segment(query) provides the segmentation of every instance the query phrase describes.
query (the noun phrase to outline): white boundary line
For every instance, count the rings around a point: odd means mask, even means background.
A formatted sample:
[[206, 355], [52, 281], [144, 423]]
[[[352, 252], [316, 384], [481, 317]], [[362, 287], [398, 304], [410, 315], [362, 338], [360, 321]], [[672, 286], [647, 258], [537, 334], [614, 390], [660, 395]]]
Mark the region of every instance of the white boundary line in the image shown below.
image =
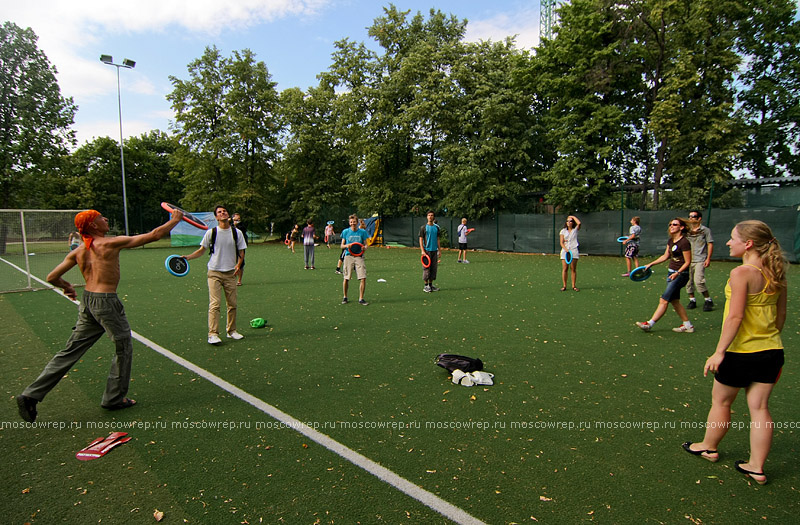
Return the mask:
[[288, 414], [204, 369], [179, 356], [134, 331], [134, 338], [160, 354], [209, 381], [215, 385], [249, 404], [371, 474], [393, 487], [419, 501], [433, 510], [460, 524], [480, 524], [484, 523], [461, 509], [403, 478], [386, 468], [298, 420]]
[[[428, 491], [398, 475], [381, 465], [298, 420], [274, 406], [267, 403], [219, 377], [172, 352], [132, 330], [132, 337], [146, 346], [179, 365], [207, 380], [216, 386], [242, 400], [353, 464], [403, 493], [415, 499], [431, 509], [459, 524], [468, 525], [485, 525], [484, 522]], [[59, 290], [32, 275], [37, 281], [52, 289], [75, 304], [79, 303], [68, 298]]]

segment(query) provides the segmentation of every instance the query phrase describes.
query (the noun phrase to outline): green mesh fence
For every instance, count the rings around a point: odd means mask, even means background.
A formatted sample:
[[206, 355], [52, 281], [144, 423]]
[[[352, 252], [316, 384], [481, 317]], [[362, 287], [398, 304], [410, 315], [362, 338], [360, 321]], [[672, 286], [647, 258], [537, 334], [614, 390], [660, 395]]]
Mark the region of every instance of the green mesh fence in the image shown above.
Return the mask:
[[[628, 233], [632, 216], [639, 216], [642, 229], [640, 244], [640, 256], [656, 256], [662, 254], [667, 244], [667, 224], [674, 217], [688, 217], [688, 210], [645, 211], [625, 210], [575, 214], [583, 222], [579, 235], [580, 253], [591, 255], [622, 256], [622, 245], [615, 240]], [[559, 234], [565, 223], [566, 214], [546, 215], [522, 215], [510, 214], [468, 222], [468, 226], [476, 229], [468, 237], [468, 249], [530, 253], [556, 254], [560, 249]], [[794, 206], [749, 208], [703, 210], [703, 223], [711, 229], [715, 239], [713, 259], [729, 259], [726, 244], [734, 224], [744, 220], [757, 219], [766, 222], [771, 228], [791, 262], [798, 262], [800, 255], [800, 214]], [[419, 227], [427, 221], [424, 216], [383, 218], [384, 239], [385, 243], [417, 247]], [[438, 217], [437, 222], [443, 230], [442, 246], [457, 247], [456, 229], [461, 217]]]

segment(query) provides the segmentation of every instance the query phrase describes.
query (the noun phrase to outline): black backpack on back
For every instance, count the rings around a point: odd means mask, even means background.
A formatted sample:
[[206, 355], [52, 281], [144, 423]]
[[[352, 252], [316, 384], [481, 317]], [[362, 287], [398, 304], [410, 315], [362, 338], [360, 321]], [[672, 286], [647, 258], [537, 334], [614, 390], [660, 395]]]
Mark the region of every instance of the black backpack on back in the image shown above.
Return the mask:
[[[209, 246], [209, 255], [214, 253], [217, 230], [215, 226], [212, 231]], [[238, 245], [238, 239], [237, 230], [235, 227], [231, 227], [234, 244], [235, 250]]]
[[477, 358], [473, 358], [454, 354], [438, 354], [436, 364], [446, 369], [450, 372], [456, 370], [460, 370], [467, 373], [477, 371], [483, 370], [483, 364], [481, 360]]

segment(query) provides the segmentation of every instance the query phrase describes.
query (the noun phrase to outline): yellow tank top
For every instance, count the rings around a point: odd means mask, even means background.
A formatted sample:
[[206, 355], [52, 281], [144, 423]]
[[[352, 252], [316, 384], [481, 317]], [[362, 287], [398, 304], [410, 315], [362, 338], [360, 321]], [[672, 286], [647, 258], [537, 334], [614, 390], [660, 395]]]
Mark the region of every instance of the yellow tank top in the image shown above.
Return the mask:
[[[782, 342], [780, 334], [775, 324], [777, 313], [777, 304], [780, 293], [766, 293], [769, 284], [769, 280], [761, 269], [752, 265], [747, 265], [758, 269], [761, 273], [765, 280], [765, 286], [761, 291], [755, 294], [748, 294], [743, 319], [736, 335], [727, 350], [728, 352], [741, 353], [749, 353], [784, 348]], [[730, 278], [725, 288], [726, 303], [724, 309], [723, 319], [727, 319], [731, 297]]]

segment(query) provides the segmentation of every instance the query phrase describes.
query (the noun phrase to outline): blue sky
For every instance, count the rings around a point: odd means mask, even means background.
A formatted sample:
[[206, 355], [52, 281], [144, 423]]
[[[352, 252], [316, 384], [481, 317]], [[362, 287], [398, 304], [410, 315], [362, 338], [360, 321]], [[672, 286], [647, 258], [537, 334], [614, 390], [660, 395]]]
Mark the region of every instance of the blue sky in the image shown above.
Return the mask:
[[[173, 114], [165, 97], [172, 89], [168, 76], [188, 79], [186, 64], [202, 55], [206, 46], [216, 45], [225, 57], [235, 50], [250, 49], [266, 64], [279, 90], [316, 85], [316, 75], [329, 67], [334, 42], [347, 37], [354, 41], [372, 44], [366, 30], [390, 3], [376, 0], [77, 0], [70, 2], [58, 0], [36, 0], [32, 2], [4, 2], [2, 21], [11, 21], [22, 27], [31, 27], [39, 37], [39, 47], [56, 67], [62, 94], [72, 97], [79, 107], [74, 124], [80, 145], [101, 135], [119, 139], [116, 69], [99, 62], [100, 54], [110, 54], [118, 64], [126, 57], [136, 61], [135, 70], [121, 70], [123, 133], [125, 137], [136, 136], [154, 129], [168, 130]], [[539, 21], [539, 0], [399, 0], [393, 2], [399, 9], [428, 14], [431, 7], [468, 21], [466, 40], [500, 40], [514, 35], [519, 48], [532, 48], [538, 43]]]

